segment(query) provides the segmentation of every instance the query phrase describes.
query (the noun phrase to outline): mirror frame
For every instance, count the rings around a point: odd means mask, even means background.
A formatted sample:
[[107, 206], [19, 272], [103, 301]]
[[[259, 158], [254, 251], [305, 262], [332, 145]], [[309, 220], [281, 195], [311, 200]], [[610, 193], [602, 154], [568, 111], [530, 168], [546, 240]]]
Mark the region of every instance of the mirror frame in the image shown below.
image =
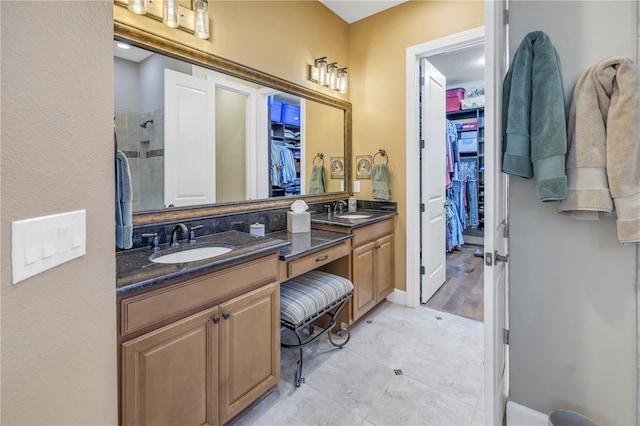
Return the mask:
[[[346, 188], [352, 188], [352, 108], [350, 102], [335, 98], [249, 67], [214, 55], [116, 21], [114, 21], [114, 39], [126, 42], [136, 46], [226, 74], [289, 93], [309, 100], [344, 110], [344, 149], [345, 163], [350, 166], [345, 168], [344, 179]], [[305, 195], [204, 205], [179, 207], [168, 209], [159, 209], [133, 213], [133, 226], [168, 222], [225, 214], [274, 208], [289, 207], [294, 200], [301, 199], [308, 203], [313, 203], [348, 198], [349, 191], [343, 191], [320, 195]]]

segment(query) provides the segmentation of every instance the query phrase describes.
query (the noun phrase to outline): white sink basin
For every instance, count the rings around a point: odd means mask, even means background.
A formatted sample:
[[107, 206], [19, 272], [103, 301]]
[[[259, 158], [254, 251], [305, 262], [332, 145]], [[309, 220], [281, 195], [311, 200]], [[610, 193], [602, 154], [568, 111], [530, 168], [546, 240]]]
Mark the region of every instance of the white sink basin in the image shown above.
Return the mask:
[[151, 262], [166, 264], [183, 263], [207, 259], [225, 254], [232, 250], [232, 248], [223, 246], [207, 246], [203, 247], [198, 247], [190, 248], [166, 254], [162, 254], [162, 252], [153, 254], [150, 258]]
[[344, 219], [362, 219], [371, 217], [371, 215], [363, 214], [343, 214], [345, 215], [340, 215], [336, 216], [337, 218]]

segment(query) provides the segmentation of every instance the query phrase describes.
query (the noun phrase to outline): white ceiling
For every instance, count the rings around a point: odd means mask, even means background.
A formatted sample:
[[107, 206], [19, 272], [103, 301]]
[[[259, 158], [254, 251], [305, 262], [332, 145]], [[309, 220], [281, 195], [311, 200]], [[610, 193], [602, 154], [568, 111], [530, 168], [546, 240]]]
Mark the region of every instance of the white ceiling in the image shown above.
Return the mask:
[[350, 24], [364, 18], [403, 3], [408, 0], [319, 0], [322, 3], [345, 21]]
[[440, 54], [428, 57], [427, 60], [437, 68], [446, 78], [447, 87], [449, 88], [462, 85], [464, 83], [479, 81], [484, 79], [484, 45], [472, 47], [462, 50]]
[[[128, 45], [127, 43], [122, 43], [115, 40], [113, 46], [114, 52], [114, 56], [131, 61], [136, 62], [140, 62], [153, 54], [152, 52], [137, 48], [138, 47]], [[121, 44], [127, 46], [130, 48], [123, 48], [119, 46]]]

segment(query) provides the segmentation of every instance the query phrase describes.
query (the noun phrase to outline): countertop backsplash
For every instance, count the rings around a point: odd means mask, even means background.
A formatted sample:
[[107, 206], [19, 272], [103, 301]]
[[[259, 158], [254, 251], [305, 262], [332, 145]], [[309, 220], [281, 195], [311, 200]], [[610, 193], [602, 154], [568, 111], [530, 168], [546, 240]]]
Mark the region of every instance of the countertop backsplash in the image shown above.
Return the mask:
[[[286, 213], [290, 208], [277, 208], [275, 209], [259, 210], [212, 216], [180, 221], [135, 226], [133, 233], [133, 249], [151, 245], [150, 239], [141, 237], [143, 233], [158, 234], [160, 244], [166, 244], [169, 240], [172, 230], [176, 223], [183, 223], [189, 228], [203, 224], [203, 228], [195, 231], [196, 240], [201, 236], [234, 230], [249, 233], [250, 224], [260, 223], [264, 224], [266, 233], [278, 232], [287, 229], [287, 220]], [[363, 200], [358, 200], [358, 209], [367, 209], [397, 212], [397, 203], [389, 201]], [[326, 212], [325, 205], [334, 203], [332, 202], [309, 203], [309, 213]]]

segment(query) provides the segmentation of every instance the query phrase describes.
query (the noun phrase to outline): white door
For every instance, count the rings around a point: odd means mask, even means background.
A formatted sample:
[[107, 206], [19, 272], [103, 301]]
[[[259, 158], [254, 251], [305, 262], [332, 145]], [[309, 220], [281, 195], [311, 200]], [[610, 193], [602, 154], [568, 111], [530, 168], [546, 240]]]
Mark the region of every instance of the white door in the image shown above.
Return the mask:
[[165, 206], [183, 206], [216, 203], [215, 158], [215, 85], [209, 81], [171, 70], [165, 69], [165, 96], [164, 100], [165, 110], [164, 151], [165, 157]]
[[507, 175], [501, 173], [501, 139], [502, 83], [506, 70], [507, 55], [505, 17], [505, 2], [501, 0], [485, 2], [485, 20], [487, 30], [485, 44], [485, 157], [485, 231], [484, 238], [485, 258], [484, 281], [485, 359], [485, 425], [502, 425], [509, 387], [508, 376], [508, 347], [504, 340], [504, 330], [508, 328], [508, 263], [501, 256], [508, 257], [508, 217], [507, 213], [508, 183]]
[[424, 274], [421, 278], [421, 302], [426, 303], [445, 281], [446, 277], [445, 183], [446, 133], [446, 79], [430, 62], [423, 58], [421, 62], [421, 68], [423, 75], [421, 91], [422, 95], [422, 138], [424, 142], [421, 158], [421, 201], [424, 205], [424, 211], [421, 216], [422, 237], [421, 246], [421, 264], [424, 268]]

